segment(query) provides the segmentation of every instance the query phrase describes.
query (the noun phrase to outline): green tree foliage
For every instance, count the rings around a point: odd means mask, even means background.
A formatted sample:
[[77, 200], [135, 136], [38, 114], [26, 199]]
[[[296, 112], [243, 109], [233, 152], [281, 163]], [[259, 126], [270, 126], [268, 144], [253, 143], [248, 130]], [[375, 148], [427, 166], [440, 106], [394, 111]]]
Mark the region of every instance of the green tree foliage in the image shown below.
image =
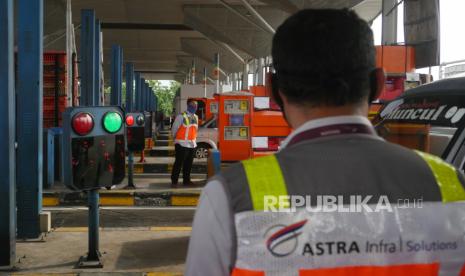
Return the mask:
[[[111, 86], [106, 86], [104, 89], [104, 94], [105, 99], [110, 98], [111, 96]], [[123, 81], [122, 84], [122, 102], [125, 103], [126, 97], [126, 82]]]
[[173, 111], [174, 98], [175, 98], [177, 90], [180, 88], [180, 84], [175, 81], [170, 81], [169, 86], [161, 85], [160, 81], [154, 80], [148, 80], [147, 82], [152, 89], [154, 90], [158, 100], [158, 109], [163, 112], [164, 116], [170, 116]]
[[[174, 106], [174, 99], [178, 90], [180, 89], [181, 84], [175, 81], [170, 81], [169, 86], [162, 85], [160, 81], [156, 80], [146, 80], [150, 87], [154, 90], [158, 100], [158, 107], [157, 105], [158, 110], [162, 111], [165, 116], [169, 116], [172, 114]], [[126, 84], [124, 81], [122, 84], [122, 100], [125, 104], [126, 96]], [[112, 87], [108, 86], [104, 88], [105, 98], [110, 97], [111, 89]]]

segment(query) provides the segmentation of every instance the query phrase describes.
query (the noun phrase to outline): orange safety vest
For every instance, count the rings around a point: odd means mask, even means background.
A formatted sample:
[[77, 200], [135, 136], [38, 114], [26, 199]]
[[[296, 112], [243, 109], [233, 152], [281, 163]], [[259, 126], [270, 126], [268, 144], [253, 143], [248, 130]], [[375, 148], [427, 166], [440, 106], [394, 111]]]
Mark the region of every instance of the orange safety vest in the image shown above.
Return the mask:
[[197, 136], [198, 122], [197, 114], [196, 116], [194, 113], [194, 118], [190, 119], [187, 113], [183, 112], [182, 114], [183, 118], [182, 124], [179, 128], [176, 134], [176, 141], [195, 141]]
[[[443, 276], [456, 275], [465, 276], [465, 241], [464, 237], [465, 225], [465, 191], [457, 175], [455, 168], [437, 157], [425, 153], [417, 152], [426, 162], [433, 173], [442, 195], [442, 202], [426, 202], [419, 208], [408, 208], [394, 207], [391, 211], [369, 212], [332, 212], [310, 211], [302, 208], [289, 212], [267, 212], [265, 196], [280, 196], [288, 194], [280, 166], [274, 155], [242, 162], [247, 178], [254, 210], [241, 212], [235, 214], [235, 225], [237, 236], [237, 258], [231, 276], [264, 276], [285, 275], [314, 276], [358, 276], [387, 275], [405, 276], [416, 275]], [[284, 210], [290, 206], [288, 199], [271, 203]]]

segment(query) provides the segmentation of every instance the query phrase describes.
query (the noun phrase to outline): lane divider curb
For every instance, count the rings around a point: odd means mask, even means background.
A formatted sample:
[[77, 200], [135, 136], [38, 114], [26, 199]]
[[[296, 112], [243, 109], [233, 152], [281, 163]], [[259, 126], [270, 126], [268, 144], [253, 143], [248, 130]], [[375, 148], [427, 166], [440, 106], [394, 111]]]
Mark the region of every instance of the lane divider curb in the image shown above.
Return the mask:
[[[162, 192], [152, 193], [145, 191], [130, 191], [122, 190], [106, 191], [102, 190], [100, 193], [100, 206], [125, 206], [129, 207], [134, 206], [146, 206], [167, 207], [171, 206], [182, 207], [196, 207], [199, 201], [200, 192]], [[49, 192], [44, 192], [42, 205], [45, 207], [68, 206], [87, 206], [87, 197], [84, 193], [76, 192], [65, 193]]]
[[[192, 231], [192, 227], [188, 226], [150, 226], [148, 227], [127, 227], [123, 228], [103, 227], [99, 227], [99, 231], [109, 232], [114, 231], [141, 231], [162, 232], [177, 232], [175, 231], [184, 232], [188, 232]], [[63, 233], [74, 232], [88, 232], [88, 227], [58, 227], [53, 230], [53, 232], [59, 232]]]

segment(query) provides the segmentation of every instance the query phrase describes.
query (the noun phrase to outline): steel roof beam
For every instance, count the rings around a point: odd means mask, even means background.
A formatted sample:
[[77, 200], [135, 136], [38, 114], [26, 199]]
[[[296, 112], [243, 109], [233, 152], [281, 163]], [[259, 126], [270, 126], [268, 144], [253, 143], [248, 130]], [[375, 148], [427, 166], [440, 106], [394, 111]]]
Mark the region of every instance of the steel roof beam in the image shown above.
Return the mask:
[[268, 32], [271, 34], [275, 34], [276, 31], [275, 30], [262, 16], [247, 0], [241, 0], [243, 4], [250, 13], [260, 22], [265, 26], [267, 32]]
[[114, 29], [137, 30], [158, 30], [179, 31], [193, 31], [193, 29], [183, 24], [161, 24], [139, 23], [117, 22], [105, 22], [101, 24], [102, 29]]

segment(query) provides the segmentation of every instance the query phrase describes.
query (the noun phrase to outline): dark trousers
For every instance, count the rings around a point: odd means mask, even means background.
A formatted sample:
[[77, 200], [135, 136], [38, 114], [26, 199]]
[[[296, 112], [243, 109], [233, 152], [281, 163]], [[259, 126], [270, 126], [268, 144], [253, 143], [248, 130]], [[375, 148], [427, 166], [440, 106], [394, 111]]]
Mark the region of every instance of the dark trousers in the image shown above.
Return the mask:
[[189, 148], [183, 147], [178, 144], [175, 144], [175, 162], [172, 170], [171, 179], [173, 183], [177, 183], [181, 169], [183, 169], [183, 183], [187, 183], [191, 181], [190, 176], [192, 166], [195, 152], [195, 148]]

